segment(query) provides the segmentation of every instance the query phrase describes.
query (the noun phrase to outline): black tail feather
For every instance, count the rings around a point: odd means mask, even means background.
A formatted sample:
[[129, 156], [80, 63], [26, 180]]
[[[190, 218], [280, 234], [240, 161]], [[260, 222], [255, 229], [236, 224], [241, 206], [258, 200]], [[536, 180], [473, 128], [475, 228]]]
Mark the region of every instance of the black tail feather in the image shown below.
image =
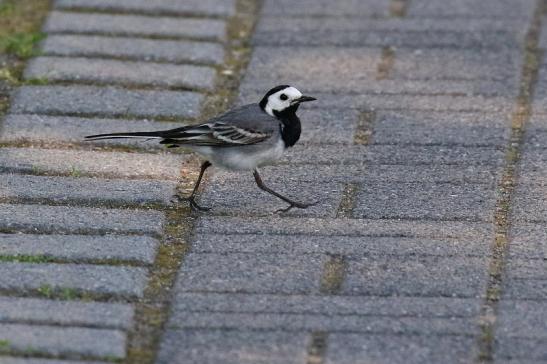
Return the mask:
[[162, 132], [155, 131], [157, 132], [129, 132], [101, 134], [85, 136], [85, 139], [90, 140], [116, 139], [125, 138], [139, 137], [143, 137], [162, 138]]

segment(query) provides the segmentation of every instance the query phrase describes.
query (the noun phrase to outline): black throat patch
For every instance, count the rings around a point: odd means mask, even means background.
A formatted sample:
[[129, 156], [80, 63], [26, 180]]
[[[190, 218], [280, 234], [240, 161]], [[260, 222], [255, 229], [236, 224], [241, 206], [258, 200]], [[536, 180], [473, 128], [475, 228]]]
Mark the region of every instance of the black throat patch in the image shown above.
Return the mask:
[[280, 126], [282, 138], [286, 147], [291, 147], [296, 144], [300, 137], [301, 133], [301, 124], [300, 120], [296, 114], [297, 109], [298, 111], [299, 104], [295, 104], [284, 110], [280, 112], [274, 110], [273, 112], [276, 117], [281, 121], [282, 125]]

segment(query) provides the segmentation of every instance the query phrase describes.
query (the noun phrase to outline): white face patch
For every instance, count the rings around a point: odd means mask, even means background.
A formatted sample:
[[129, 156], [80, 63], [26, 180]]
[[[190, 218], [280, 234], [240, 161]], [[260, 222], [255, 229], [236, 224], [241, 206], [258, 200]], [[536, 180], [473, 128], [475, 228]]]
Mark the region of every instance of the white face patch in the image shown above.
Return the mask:
[[290, 106], [294, 101], [302, 96], [302, 93], [294, 87], [288, 87], [269, 96], [267, 103], [265, 107], [265, 110], [269, 115], [274, 116], [273, 111], [282, 111]]

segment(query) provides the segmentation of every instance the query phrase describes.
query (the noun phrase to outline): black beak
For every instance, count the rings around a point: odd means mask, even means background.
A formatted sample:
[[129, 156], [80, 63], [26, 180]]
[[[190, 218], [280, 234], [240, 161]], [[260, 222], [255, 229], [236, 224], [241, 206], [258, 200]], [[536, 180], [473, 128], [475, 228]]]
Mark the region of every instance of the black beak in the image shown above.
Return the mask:
[[306, 96], [304, 95], [299, 98], [295, 100], [295, 103], [299, 103], [313, 101], [318, 100], [315, 98], [310, 96]]

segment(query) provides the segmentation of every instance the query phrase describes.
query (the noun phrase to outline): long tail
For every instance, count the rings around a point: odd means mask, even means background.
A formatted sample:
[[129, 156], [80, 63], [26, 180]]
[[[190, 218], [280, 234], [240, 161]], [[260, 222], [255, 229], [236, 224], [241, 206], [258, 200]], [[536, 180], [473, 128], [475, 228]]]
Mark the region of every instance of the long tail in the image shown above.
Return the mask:
[[90, 141], [95, 140], [111, 139], [130, 138], [150, 138], [157, 139], [155, 138], [164, 139], [164, 132], [158, 131], [152, 131], [150, 132], [127, 132], [115, 133], [101, 134], [85, 136], [85, 139]]

